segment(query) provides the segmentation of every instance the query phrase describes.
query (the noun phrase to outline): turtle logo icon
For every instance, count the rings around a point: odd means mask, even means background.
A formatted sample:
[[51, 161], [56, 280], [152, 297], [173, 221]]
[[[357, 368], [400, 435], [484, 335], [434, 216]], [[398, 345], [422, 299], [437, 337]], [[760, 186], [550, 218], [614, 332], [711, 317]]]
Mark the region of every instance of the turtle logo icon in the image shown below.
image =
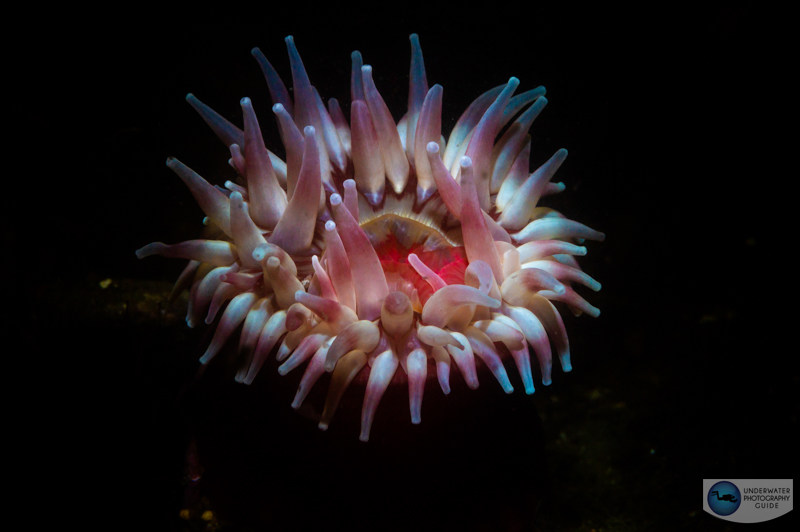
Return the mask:
[[707, 496], [710, 509], [719, 516], [727, 516], [732, 514], [739, 508], [741, 501], [741, 497], [740, 492], [737, 486], [731, 482], [727, 481], [721, 481], [713, 485], [709, 491]]

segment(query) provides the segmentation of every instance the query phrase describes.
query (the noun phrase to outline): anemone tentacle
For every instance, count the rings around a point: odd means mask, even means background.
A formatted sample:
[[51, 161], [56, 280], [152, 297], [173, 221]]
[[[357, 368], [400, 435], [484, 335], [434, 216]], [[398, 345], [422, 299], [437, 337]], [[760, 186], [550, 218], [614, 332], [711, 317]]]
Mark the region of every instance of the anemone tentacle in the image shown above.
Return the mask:
[[572, 370], [568, 338], [557, 304], [597, 318], [600, 311], [575, 290], [600, 290], [601, 284], [580, 269], [575, 257], [588, 254], [583, 240], [602, 241], [606, 235], [538, 204], [543, 197], [562, 192], [567, 187], [550, 181], [568, 153], [562, 148], [536, 170], [530, 172], [531, 124], [548, 103], [542, 86], [514, 95], [521, 81], [514, 77], [479, 96], [460, 117], [447, 139], [441, 134], [443, 86], [429, 85], [418, 35], [411, 35], [408, 113], [396, 124], [360, 52], [352, 53], [350, 123], [335, 98], [324, 105], [305, 68], [292, 36], [286, 37], [293, 89], [290, 93], [277, 71], [258, 48], [251, 50], [266, 79], [286, 156], [285, 162], [266, 147], [250, 98], [242, 98], [243, 129], [234, 125], [191, 94], [185, 98], [229, 149], [237, 180], [218, 188], [176, 159], [168, 158], [167, 165], [181, 178], [205, 213], [208, 238], [172, 244], [153, 242], [135, 252], [139, 258], [156, 255], [189, 260], [169, 299], [189, 289], [188, 326], [211, 321], [222, 311], [215, 335], [200, 361], [209, 364], [241, 325], [236, 381], [250, 385], [274, 350], [281, 376], [305, 364], [305, 371], [290, 406], [298, 409], [324, 373], [330, 372], [328, 393], [319, 422], [320, 429], [327, 429], [345, 391], [356, 379], [365, 384], [360, 440], [367, 441], [384, 392], [394, 382], [408, 382], [410, 422], [421, 423], [424, 381], [436, 377], [444, 394], [449, 394], [452, 362], [470, 389], [479, 387], [479, 366], [487, 366], [506, 394], [515, 390], [505, 366], [516, 368], [526, 394], [535, 393], [531, 353], [537, 357], [542, 385], [550, 385], [554, 351], [564, 372]]

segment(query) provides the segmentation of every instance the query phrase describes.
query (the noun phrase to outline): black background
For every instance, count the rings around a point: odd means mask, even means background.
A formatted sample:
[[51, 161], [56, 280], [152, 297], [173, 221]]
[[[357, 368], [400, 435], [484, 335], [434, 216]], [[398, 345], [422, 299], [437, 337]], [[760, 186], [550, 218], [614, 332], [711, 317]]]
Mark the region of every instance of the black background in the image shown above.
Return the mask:
[[[65, 24], [32, 32], [29, 47], [11, 63], [20, 67], [24, 95], [6, 111], [25, 120], [21, 133], [23, 181], [7, 180], [11, 219], [6, 228], [10, 249], [21, 251], [8, 281], [11, 295], [24, 303], [9, 323], [30, 345], [13, 358], [23, 375], [46, 375], [22, 392], [24, 401], [48, 406], [20, 412], [23, 449], [32, 452], [31, 490], [56, 519], [121, 528], [132, 523], [163, 530], [194, 526], [176, 517], [184, 502], [184, 452], [193, 438], [201, 448], [211, 506], [225, 516], [222, 529], [259, 529], [246, 507], [265, 506], [285, 485], [300, 492], [281, 508], [282, 518], [302, 529], [306, 512], [337, 518], [321, 494], [351, 492], [367, 517], [416, 514], [405, 508], [420, 483], [440, 482], [445, 495], [436, 522], [469, 523], [469, 511], [498, 494], [532, 492], [541, 505], [535, 512], [521, 501], [523, 529], [725, 530], [737, 527], [702, 513], [702, 478], [793, 478], [796, 468], [797, 378], [784, 324], [792, 273], [778, 234], [788, 213], [780, 202], [788, 175], [767, 168], [773, 152], [760, 146], [768, 130], [760, 118], [771, 113], [769, 36], [749, 11], [623, 11], [507, 7], [502, 16], [476, 11], [419, 17], [397, 13], [389, 19], [372, 13], [316, 15], [299, 6], [281, 11], [218, 8], [196, 22], [180, 12], [121, 12], [96, 23]], [[271, 429], [272, 422], [315, 428], [287, 408], [293, 392], [239, 391], [219, 374], [192, 381], [204, 336], [181, 325], [132, 324], [97, 307], [99, 280], [173, 281], [181, 269], [180, 261], [136, 260], [132, 251], [151, 241], [175, 242], [195, 236], [201, 211], [164, 161], [174, 155], [216, 184], [232, 177], [226, 151], [183, 99], [189, 91], [237, 124], [240, 97], [250, 96], [265, 131], [274, 131], [265, 82], [249, 50], [258, 45], [286, 80], [290, 80], [283, 37], [293, 35], [311, 78], [323, 98], [337, 97], [348, 113], [350, 52], [358, 48], [375, 70], [376, 84], [398, 120], [407, 98], [408, 34], [420, 34], [429, 82], [444, 85], [443, 130], [448, 131], [472, 98], [515, 75], [524, 90], [545, 84], [550, 102], [533, 127], [533, 162], [542, 162], [561, 146], [571, 152], [559, 175], [568, 190], [549, 204], [608, 235], [604, 243], [592, 243], [583, 264], [605, 287], [590, 300], [603, 311], [596, 321], [586, 317], [568, 322], [575, 370], [569, 376], [555, 370], [553, 390], [539, 388], [529, 403], [516, 391], [513, 406], [540, 418], [521, 440], [496, 441], [490, 427], [460, 434], [463, 453], [447, 447], [441, 434], [395, 436], [402, 442], [361, 445], [354, 431], [326, 440], [314, 433], [314, 444], [327, 448], [326, 460], [353, 460], [353, 468], [303, 469], [308, 480], [293, 480], [304, 440]], [[599, 431], [615, 485], [580, 473], [580, 465], [561, 463], [570, 456], [551, 450], [561, 435], [547, 424], [552, 397], [584, 399], [576, 405], [570, 427]], [[478, 478], [497, 478], [482, 487], [454, 486], [430, 472], [451, 455], [474, 460]], [[396, 446], [418, 446], [423, 439], [433, 449], [415, 454], [424, 481], [395, 454]], [[538, 449], [528, 457], [514, 452], [529, 436]], [[491, 423], [498, 411], [490, 409], [475, 419]], [[241, 401], [264, 402], [266, 414], [255, 405], [239, 410]], [[515, 529], [502, 519], [486, 530]], [[247, 477], [248, 459], [262, 478]], [[212, 455], [239, 455], [234, 464]], [[457, 466], [445, 470], [462, 481]], [[606, 414], [621, 404], [624, 415]], [[374, 494], [385, 489], [391, 504]], [[267, 146], [280, 146], [274, 133]], [[267, 440], [278, 448], [259, 448]]]

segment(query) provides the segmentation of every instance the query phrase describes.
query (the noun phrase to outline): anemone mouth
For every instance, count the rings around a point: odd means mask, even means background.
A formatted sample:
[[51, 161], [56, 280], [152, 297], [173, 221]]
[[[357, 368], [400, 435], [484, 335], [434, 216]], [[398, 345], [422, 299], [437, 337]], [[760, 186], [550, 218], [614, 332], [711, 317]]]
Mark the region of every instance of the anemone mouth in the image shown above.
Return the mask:
[[562, 149], [530, 174], [530, 126], [546, 103], [543, 86], [514, 95], [520, 81], [515, 78], [482, 94], [467, 108], [446, 140], [441, 133], [442, 86], [428, 85], [418, 37], [412, 34], [408, 113], [396, 125], [358, 51], [352, 54], [350, 122], [334, 98], [325, 105], [310, 81], [291, 36], [286, 38], [293, 78], [293, 98], [272, 66], [257, 48], [252, 51], [266, 78], [285, 151], [285, 161], [266, 149], [250, 98], [241, 99], [245, 130], [240, 130], [189, 93], [187, 100], [231, 151], [230, 164], [239, 175], [239, 182], [215, 187], [175, 158], [166, 162], [186, 184], [206, 214], [207, 238], [168, 245], [156, 241], [135, 252], [140, 259], [153, 254], [190, 260], [172, 292], [190, 291], [187, 324], [212, 323], [222, 310], [215, 334], [200, 363], [209, 363], [235, 331], [241, 329], [236, 381], [251, 384], [269, 355], [275, 353], [281, 376], [305, 364], [305, 370], [291, 407], [298, 409], [325, 371], [331, 378], [318, 427], [327, 429], [345, 391], [353, 382], [365, 384], [360, 440], [367, 441], [378, 404], [390, 383], [408, 383], [411, 422], [420, 423], [424, 384], [435, 376], [444, 394], [450, 393], [450, 371], [460, 373], [469, 388], [478, 387], [477, 367], [486, 366], [506, 393], [514, 391], [503, 361], [512, 358], [527, 394], [534, 393], [531, 348], [538, 359], [542, 384], [549, 385], [554, 351], [564, 371], [571, 371], [569, 345], [563, 321], [553, 302], [566, 305], [576, 314], [600, 315], [573, 287], [579, 285], [598, 291], [601, 285], [582, 270], [574, 257], [586, 254], [583, 240], [602, 240], [605, 235], [537, 204], [542, 197], [564, 191], [564, 184], [550, 182], [568, 154]]
[[421, 249], [428, 252], [463, 246], [460, 227], [445, 231], [430, 217], [424, 212], [417, 215], [413, 213], [404, 213], [392, 210], [370, 214], [367, 218], [360, 221], [360, 225], [376, 249], [380, 247], [388, 237], [393, 237], [398, 246], [407, 250], [416, 249]]

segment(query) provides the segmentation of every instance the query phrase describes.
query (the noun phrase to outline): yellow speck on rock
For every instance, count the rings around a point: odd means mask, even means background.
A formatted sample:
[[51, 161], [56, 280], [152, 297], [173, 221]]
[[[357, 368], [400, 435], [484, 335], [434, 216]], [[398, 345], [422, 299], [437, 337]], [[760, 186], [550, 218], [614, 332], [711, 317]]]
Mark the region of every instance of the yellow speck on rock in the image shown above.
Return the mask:
[[211, 510], [206, 510], [202, 515], [202, 519], [206, 521], [210, 521], [214, 518], [213, 513]]
[[105, 289], [113, 283], [111, 282], [113, 282], [111, 278], [106, 278], [108, 279], [101, 280], [99, 284], [102, 289]]
[[180, 517], [185, 520], [188, 520], [190, 517], [190, 510], [188, 509], [182, 509], [180, 512]]

